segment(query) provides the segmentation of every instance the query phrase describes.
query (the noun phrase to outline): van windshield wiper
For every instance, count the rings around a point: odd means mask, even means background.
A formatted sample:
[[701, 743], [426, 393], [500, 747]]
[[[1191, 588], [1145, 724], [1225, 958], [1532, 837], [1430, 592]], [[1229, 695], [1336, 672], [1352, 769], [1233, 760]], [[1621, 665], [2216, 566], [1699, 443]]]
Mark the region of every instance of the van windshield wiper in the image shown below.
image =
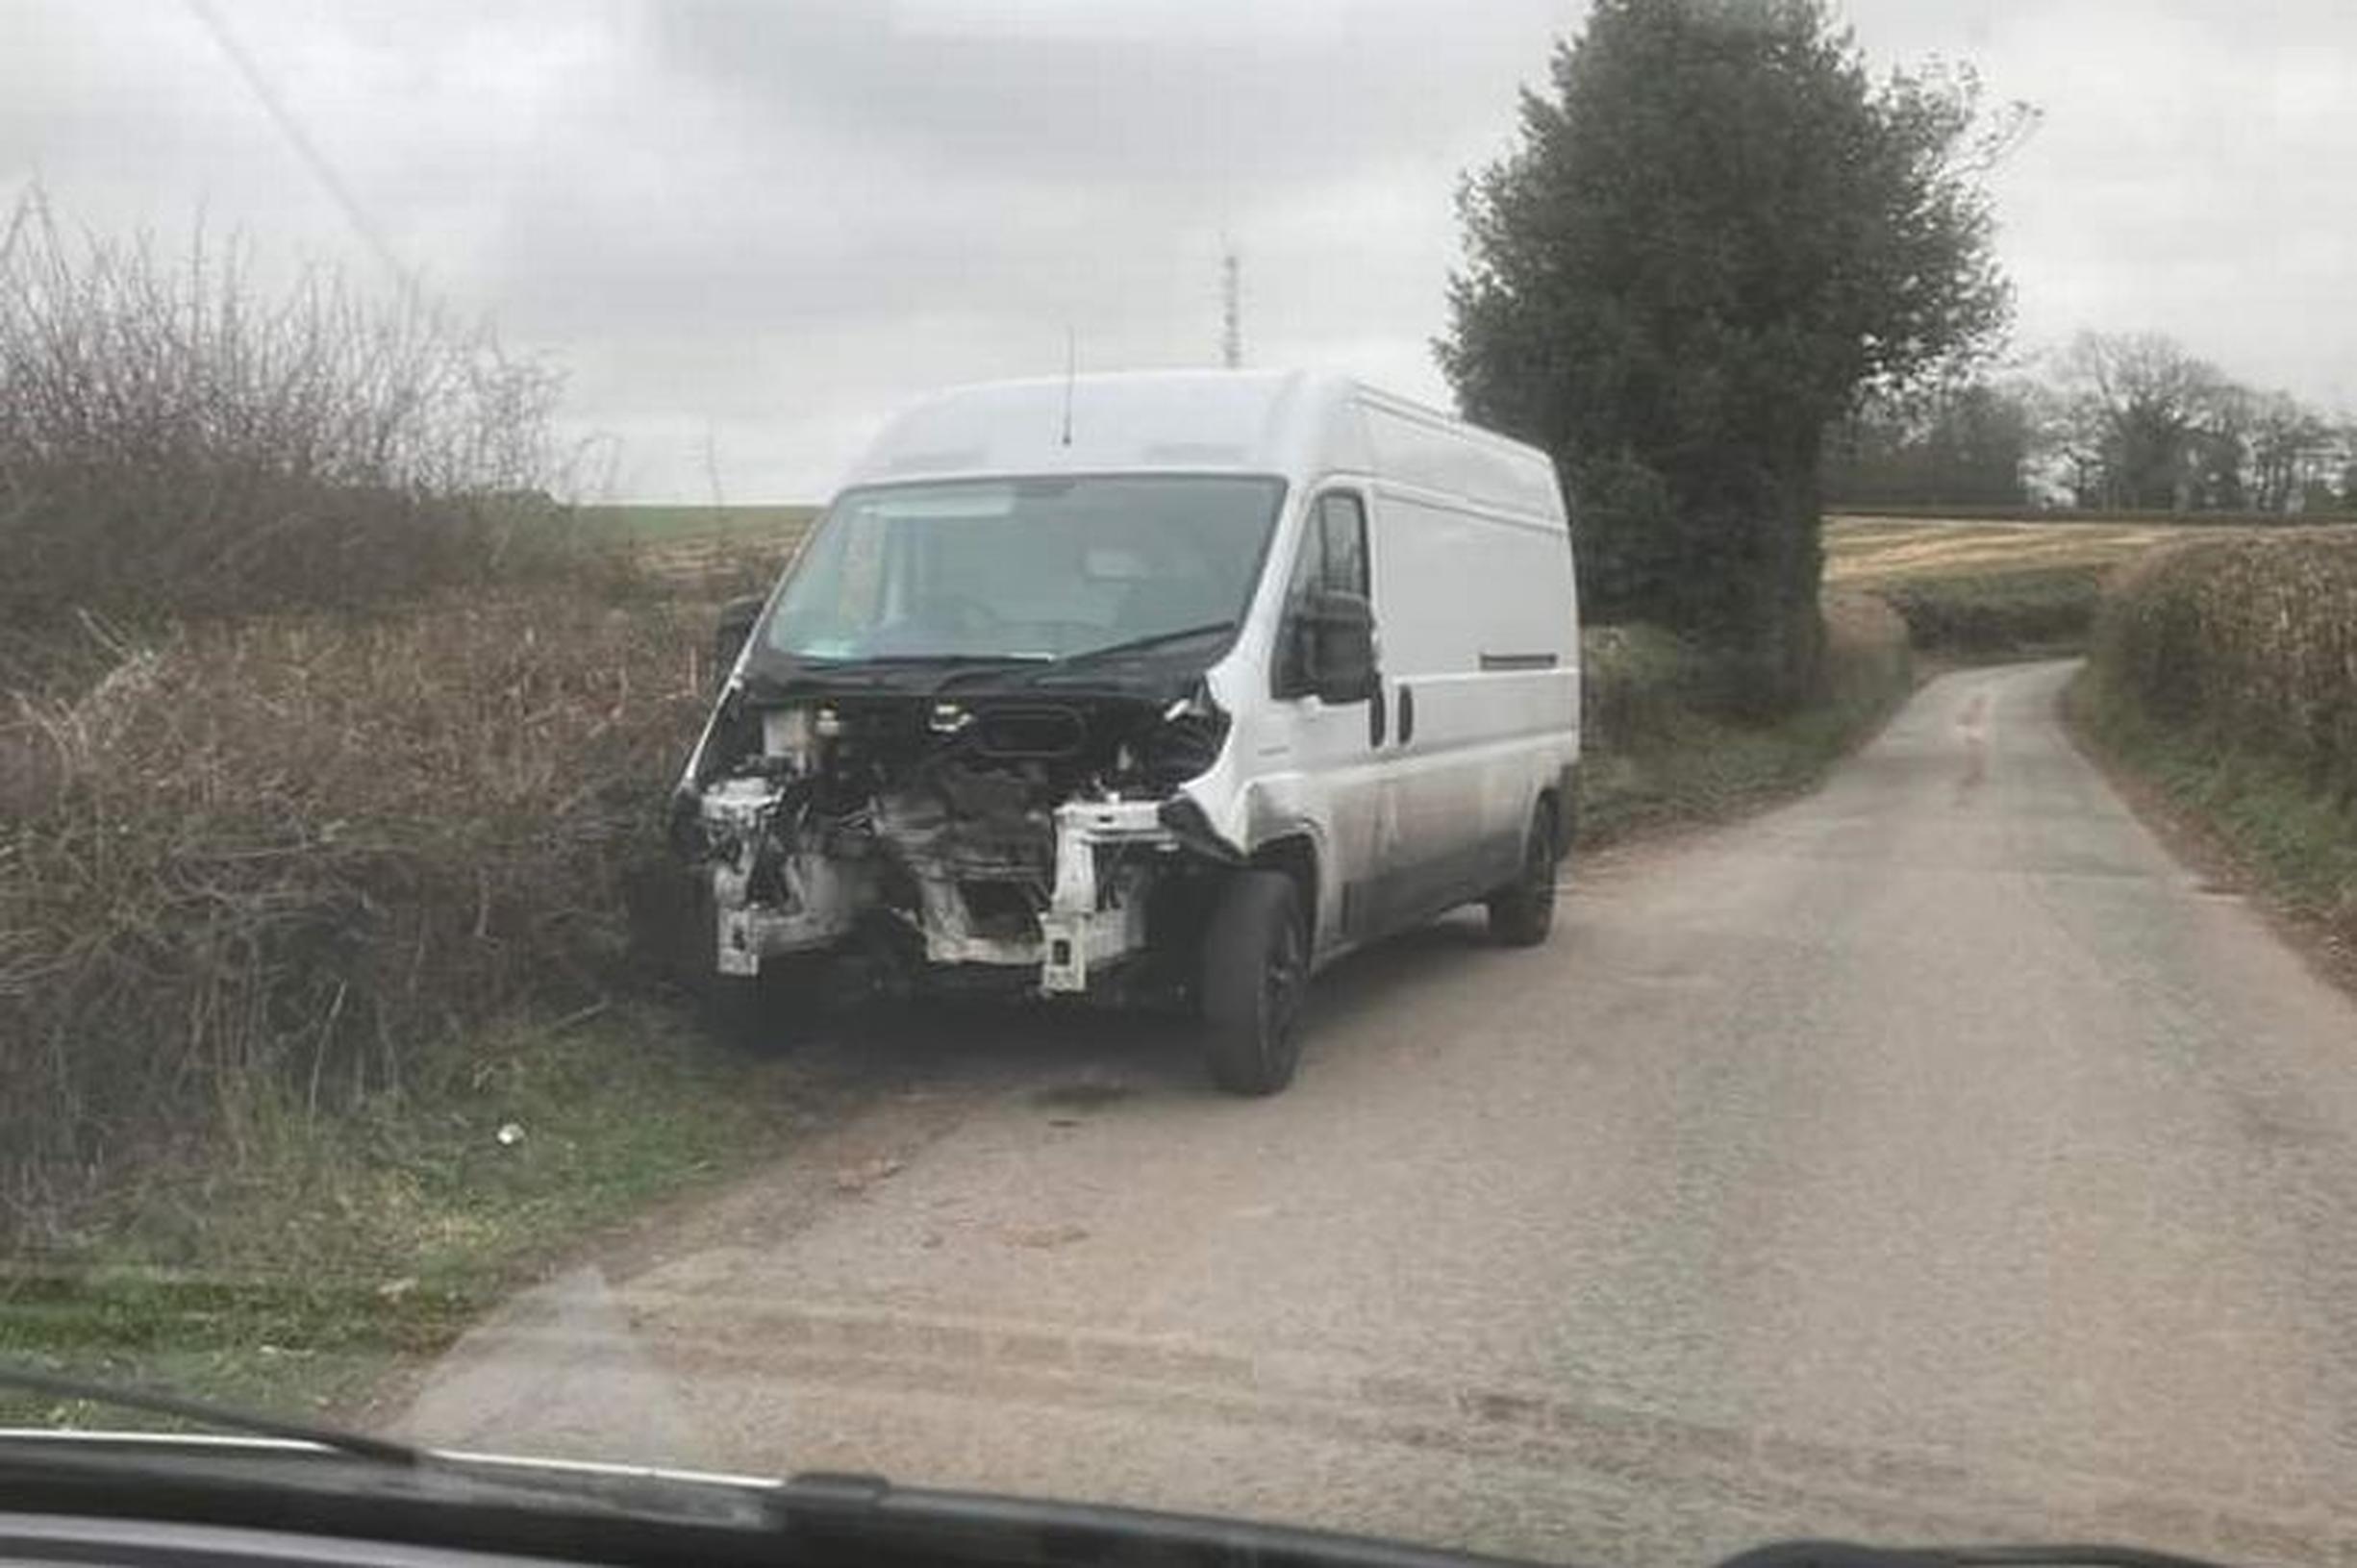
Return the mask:
[[998, 666], [1010, 664], [1035, 664], [1052, 661], [1056, 656], [1045, 652], [1024, 652], [981, 654], [946, 653], [855, 656], [839, 659], [793, 655], [799, 668], [820, 673], [858, 672], [872, 667], [889, 668]]
[[1134, 637], [1066, 655], [1055, 661], [1058, 666], [1086, 662], [1125, 654], [1147, 651], [1167, 644], [1188, 641], [1232, 631], [1237, 622], [1228, 619]]
[[952, 684], [977, 674], [998, 672], [1020, 666], [1040, 666], [1052, 662], [1055, 656], [1042, 652], [1001, 654], [902, 654], [827, 658], [792, 655], [792, 665], [784, 671], [750, 669], [747, 677], [781, 690], [799, 679], [875, 690], [902, 686], [934, 671], [943, 672], [940, 684]]
[[931, 692], [937, 695], [965, 682], [1006, 672], [1015, 668], [1038, 668], [1049, 666], [1055, 661], [1053, 656], [1040, 653], [1016, 653], [994, 656], [960, 656], [951, 661], [954, 665], [930, 687]]

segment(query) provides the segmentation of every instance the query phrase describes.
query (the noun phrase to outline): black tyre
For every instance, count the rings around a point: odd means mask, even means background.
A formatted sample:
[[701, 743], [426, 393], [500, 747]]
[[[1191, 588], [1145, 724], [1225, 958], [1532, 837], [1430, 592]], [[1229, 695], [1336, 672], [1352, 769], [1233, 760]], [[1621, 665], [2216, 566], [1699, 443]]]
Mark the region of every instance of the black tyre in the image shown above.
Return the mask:
[[1207, 1063], [1217, 1087], [1238, 1095], [1266, 1096], [1283, 1089], [1293, 1078], [1299, 1057], [1298, 1016], [1308, 979], [1309, 946], [1293, 880], [1280, 872], [1255, 870], [1234, 873], [1216, 903], [1202, 947], [1201, 994]]
[[758, 977], [712, 974], [704, 981], [701, 1003], [708, 1030], [729, 1046], [757, 1055], [773, 1055], [809, 1041], [817, 1034], [832, 1007], [823, 958], [808, 955], [791, 955], [765, 959]]
[[1550, 933], [1555, 909], [1558, 862], [1555, 813], [1544, 801], [1535, 810], [1525, 846], [1523, 865], [1515, 882], [1493, 893], [1487, 902], [1489, 927], [1493, 939], [1506, 946], [1528, 947], [1542, 944]]
[[735, 1049], [757, 1052], [768, 1049], [769, 991], [762, 977], [714, 973], [702, 977], [698, 1000], [705, 1028], [718, 1040]]

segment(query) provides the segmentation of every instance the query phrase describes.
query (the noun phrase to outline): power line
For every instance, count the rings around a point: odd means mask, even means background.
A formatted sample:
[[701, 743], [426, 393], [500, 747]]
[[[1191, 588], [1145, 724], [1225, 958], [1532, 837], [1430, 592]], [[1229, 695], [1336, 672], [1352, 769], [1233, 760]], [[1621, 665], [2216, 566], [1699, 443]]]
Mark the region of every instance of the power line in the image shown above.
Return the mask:
[[302, 126], [289, 106], [279, 96], [254, 59], [228, 27], [211, 0], [185, 0], [188, 9], [204, 26], [284, 137], [362, 239], [405, 293], [414, 292], [415, 280], [400, 262], [391, 244]]

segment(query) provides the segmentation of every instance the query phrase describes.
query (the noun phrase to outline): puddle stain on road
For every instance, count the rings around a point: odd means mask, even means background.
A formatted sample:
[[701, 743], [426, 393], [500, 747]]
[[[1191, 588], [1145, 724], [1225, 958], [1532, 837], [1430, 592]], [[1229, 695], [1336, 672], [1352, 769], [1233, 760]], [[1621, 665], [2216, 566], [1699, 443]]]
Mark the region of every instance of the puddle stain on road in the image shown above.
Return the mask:
[[1965, 769], [1954, 802], [1961, 807], [1986, 783], [1988, 772], [1989, 724], [1990, 704], [1987, 689], [1973, 692], [1958, 717], [1955, 728], [1965, 749]]
[[1091, 1080], [1081, 1080], [1037, 1089], [1028, 1097], [1033, 1105], [1047, 1109], [1083, 1111], [1102, 1108], [1134, 1096], [1138, 1092], [1133, 1085]]

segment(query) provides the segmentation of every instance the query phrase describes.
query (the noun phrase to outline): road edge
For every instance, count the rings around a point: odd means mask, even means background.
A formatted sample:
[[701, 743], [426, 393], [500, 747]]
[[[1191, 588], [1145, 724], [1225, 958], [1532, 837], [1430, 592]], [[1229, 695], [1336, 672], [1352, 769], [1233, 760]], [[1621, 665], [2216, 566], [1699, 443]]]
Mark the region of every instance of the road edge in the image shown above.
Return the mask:
[[2084, 662], [2055, 698], [2059, 727], [2074, 751], [2099, 774], [2133, 814], [2171, 855], [2216, 887], [2238, 894], [2317, 978], [2357, 999], [2357, 949], [2345, 944], [2322, 918], [2296, 906], [2272, 883], [2264, 870], [2199, 809], [2178, 801], [2097, 734], [2088, 711], [2088, 664]]

